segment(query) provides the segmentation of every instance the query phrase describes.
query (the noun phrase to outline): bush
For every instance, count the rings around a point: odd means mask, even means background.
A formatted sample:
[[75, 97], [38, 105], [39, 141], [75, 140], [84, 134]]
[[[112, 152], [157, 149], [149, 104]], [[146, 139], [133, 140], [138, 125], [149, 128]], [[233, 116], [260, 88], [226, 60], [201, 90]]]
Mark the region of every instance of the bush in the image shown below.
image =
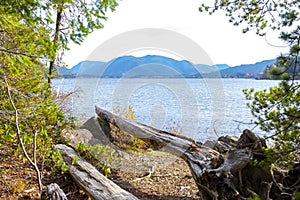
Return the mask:
[[111, 149], [109, 146], [105, 146], [100, 144], [97, 144], [93, 146], [88, 144], [78, 143], [75, 149], [79, 154], [85, 158], [102, 173], [106, 176], [108, 176], [111, 172], [111, 168], [112, 164], [116, 169], [120, 163], [120, 159], [117, 154], [115, 150]]

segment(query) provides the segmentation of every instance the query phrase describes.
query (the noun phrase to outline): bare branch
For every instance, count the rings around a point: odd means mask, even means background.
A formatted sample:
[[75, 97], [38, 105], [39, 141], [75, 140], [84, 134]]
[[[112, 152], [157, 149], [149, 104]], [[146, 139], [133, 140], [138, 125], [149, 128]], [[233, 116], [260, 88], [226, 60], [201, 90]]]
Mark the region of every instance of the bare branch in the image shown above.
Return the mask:
[[35, 56], [30, 54], [27, 54], [22, 52], [9, 50], [2, 47], [1, 46], [0, 51], [11, 54], [17, 55], [21, 55], [26, 56], [32, 58], [36, 57]]
[[18, 139], [20, 143], [22, 150], [25, 156], [29, 162], [34, 168], [37, 174], [38, 181], [40, 193], [42, 190], [42, 185], [40, 172], [37, 165], [36, 160], [36, 141], [37, 133], [35, 130], [34, 137], [34, 159], [32, 160], [28, 154], [25, 148], [21, 135], [21, 130], [19, 126], [19, 116], [18, 111], [13, 100], [10, 90], [10, 86], [8, 83], [6, 76], [4, 76], [4, 80], [6, 88], [6, 91], [10, 102], [14, 110], [15, 114], [15, 124], [17, 129], [17, 133]]

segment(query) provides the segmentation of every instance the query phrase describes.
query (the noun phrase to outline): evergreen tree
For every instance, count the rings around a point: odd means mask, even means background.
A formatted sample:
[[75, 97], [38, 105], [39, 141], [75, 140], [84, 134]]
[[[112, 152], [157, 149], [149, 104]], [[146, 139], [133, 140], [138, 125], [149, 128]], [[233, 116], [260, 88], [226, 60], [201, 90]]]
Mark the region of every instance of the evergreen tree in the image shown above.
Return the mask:
[[[93, 1], [67, 0], [1, 0], [0, 5], [0, 108], [0, 151], [10, 148], [15, 150], [17, 156], [29, 160], [30, 164], [35, 167], [39, 181], [40, 190], [42, 186], [38, 167], [39, 163], [49, 163], [52, 159], [57, 161], [57, 155], [53, 150], [53, 144], [60, 140], [60, 133], [65, 127], [70, 125], [68, 120], [60, 110], [58, 106], [52, 98], [52, 91], [45, 75], [49, 72], [48, 76], [50, 79], [55, 65], [50, 65], [50, 69], [47, 69], [50, 63], [55, 63], [57, 57], [60, 51], [68, 48], [69, 40], [80, 44], [88, 34], [97, 28], [102, 28], [101, 20], [105, 19], [105, 12], [109, 9], [114, 9], [117, 4], [114, 0]], [[55, 163], [63, 167], [63, 163]]]
[[[268, 153], [266, 163], [274, 163], [286, 166], [293, 163], [295, 157], [299, 156], [300, 142], [300, 83], [294, 80], [298, 76], [300, 44], [300, 21], [299, 17], [300, 13], [300, 1], [296, 0], [284, 0], [274, 1], [262, 0], [264, 1], [252, 0], [248, 1], [216, 0], [212, 6], [208, 5], [202, 4], [198, 10], [208, 12], [212, 14], [220, 10], [224, 11], [230, 22], [237, 26], [243, 26], [243, 32], [245, 33], [253, 29], [258, 35], [263, 36], [269, 31], [273, 31], [282, 30], [279, 36], [290, 48], [290, 52], [279, 57], [277, 63], [277, 67], [270, 70], [273, 75], [281, 75], [284, 80], [278, 85], [262, 91], [245, 90], [246, 98], [252, 102], [248, 103], [253, 115], [257, 118], [256, 122], [262, 130], [267, 131], [266, 139], [272, 140], [272, 146], [265, 151]], [[290, 76], [284, 72], [290, 72]]]

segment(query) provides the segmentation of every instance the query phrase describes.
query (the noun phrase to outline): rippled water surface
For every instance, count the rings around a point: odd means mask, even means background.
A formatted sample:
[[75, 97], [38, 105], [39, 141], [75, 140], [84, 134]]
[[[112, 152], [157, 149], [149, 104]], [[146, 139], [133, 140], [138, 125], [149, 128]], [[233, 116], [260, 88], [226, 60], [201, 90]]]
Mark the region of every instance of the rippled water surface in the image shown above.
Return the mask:
[[[239, 135], [244, 128], [252, 128], [255, 126], [247, 124], [253, 121], [250, 110], [246, 105], [247, 102], [242, 90], [246, 88], [253, 88], [258, 90], [270, 87], [278, 84], [279, 81], [243, 79], [124, 79], [126, 78], [116, 79], [77, 78], [75, 79], [57, 79], [53, 81], [53, 86], [61, 91], [68, 91], [78, 87], [80, 92], [72, 99], [71, 107], [74, 115], [83, 120], [95, 115], [94, 106], [97, 105], [103, 108], [111, 111], [115, 108], [126, 108], [130, 105], [134, 107], [134, 112], [137, 117], [137, 121], [165, 130], [176, 129], [184, 134], [201, 141], [222, 135]], [[258, 128], [254, 131], [260, 132]]]

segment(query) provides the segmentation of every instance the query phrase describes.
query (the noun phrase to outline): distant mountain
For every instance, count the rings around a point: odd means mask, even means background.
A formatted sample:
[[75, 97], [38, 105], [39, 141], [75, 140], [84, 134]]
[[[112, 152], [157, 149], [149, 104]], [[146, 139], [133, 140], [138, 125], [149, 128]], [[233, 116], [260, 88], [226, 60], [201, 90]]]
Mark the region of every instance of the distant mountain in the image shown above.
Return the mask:
[[95, 74], [100, 74], [103, 70], [104, 69], [106, 64], [105, 62], [95, 61], [83, 61], [74, 66], [70, 69], [64, 68], [63, 67], [58, 69], [58, 72], [61, 76], [66, 77], [86, 76], [95, 76]]
[[137, 77], [149, 77], [188, 78], [202, 78], [201, 74], [205, 73], [209, 73], [223, 69], [230, 66], [226, 65], [209, 66], [207, 65], [195, 65], [188, 61], [184, 60], [179, 61], [174, 59], [162, 56], [154, 55], [148, 55], [143, 57], [125, 56], [119, 57], [108, 62], [107, 63], [98, 61], [83, 61], [79, 63], [72, 68], [71, 69], [61, 68], [58, 69], [59, 74], [65, 77], [78, 77], [82, 76], [87, 77], [109, 77], [113, 78], [126, 77], [130, 78]]
[[121, 76], [130, 77], [201, 77], [200, 73], [196, 70], [193, 64], [186, 60], [180, 61], [170, 58], [162, 56], [146, 55], [148, 56], [141, 57], [127, 56], [119, 57], [109, 62], [106, 66], [106, 68], [102, 76], [107, 77], [123, 77]]
[[276, 62], [276, 60], [274, 59], [272, 60], [266, 60], [252, 64], [245, 64], [238, 66], [227, 68], [220, 71], [221, 76], [224, 78], [258, 78], [260, 74], [262, 74], [265, 70], [266, 67], [271, 65], [271, 64]]
[[264, 70], [264, 68], [274, 60], [263, 61], [252, 65], [243, 65], [235, 67], [231, 67], [225, 64], [219, 64], [212, 66], [201, 64], [193, 64], [185, 59], [180, 61], [170, 58], [157, 55], [148, 55], [143, 57], [125, 56], [119, 57], [108, 62], [94, 61], [82, 61], [70, 69], [62, 68], [57, 69], [59, 74], [64, 77], [103, 77], [116, 78], [125, 77], [132, 78], [143, 77], [180, 78], [200, 78], [204, 75], [213, 77], [220, 73], [221, 73], [222, 77], [238, 77], [249, 74], [257, 75], [259, 73]]
[[230, 68], [230, 66], [226, 64], [217, 64], [213, 66], [211, 66], [203, 64], [196, 64], [195, 66], [200, 73], [203, 74], [207, 74], [217, 72], [224, 69]]

